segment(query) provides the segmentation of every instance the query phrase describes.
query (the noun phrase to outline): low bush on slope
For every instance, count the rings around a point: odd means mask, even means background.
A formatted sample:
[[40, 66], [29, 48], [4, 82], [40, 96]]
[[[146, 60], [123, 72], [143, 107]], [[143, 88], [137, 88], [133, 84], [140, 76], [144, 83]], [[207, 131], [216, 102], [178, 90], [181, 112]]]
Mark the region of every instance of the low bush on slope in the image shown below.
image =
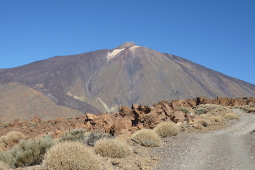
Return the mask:
[[0, 160], [4, 162], [13, 167], [20, 167], [36, 165], [40, 164], [42, 162], [43, 156], [48, 148], [49, 148], [54, 144], [54, 140], [52, 138], [48, 137], [44, 137], [37, 140], [29, 139], [31, 140], [21, 140], [17, 146], [16, 144], [13, 148], [6, 151], [0, 153]]
[[95, 148], [95, 153], [100, 154], [101, 156], [113, 158], [123, 158], [130, 154], [130, 149], [128, 145], [123, 141], [118, 140], [114, 139], [101, 139], [95, 143], [94, 150]]
[[45, 158], [42, 165], [44, 170], [97, 170], [99, 169], [98, 162], [96, 155], [94, 155], [93, 150], [85, 145], [79, 142], [65, 141], [66, 142], [59, 143], [55, 145], [48, 150], [45, 155]]
[[131, 140], [132, 140], [141, 145], [148, 147], [157, 147], [162, 145], [162, 143], [161, 139], [158, 134], [154, 131], [149, 129], [143, 129], [141, 130], [140, 130], [136, 132], [131, 136]]
[[0, 170], [8, 170], [9, 168], [9, 167], [5, 162], [1, 161], [0, 162]]
[[166, 137], [175, 136], [177, 135], [179, 131], [179, 127], [173, 122], [165, 122], [158, 124], [154, 129], [154, 131], [161, 137]]
[[239, 115], [235, 113], [229, 113], [225, 115], [224, 118], [228, 120], [239, 119]]
[[83, 129], [75, 129], [68, 132], [65, 132], [62, 137], [61, 137], [59, 141], [61, 142], [66, 141], [73, 141], [80, 142], [93, 147], [96, 141], [103, 138], [112, 138], [113, 136], [109, 134], [103, 133], [99, 130], [93, 131], [95, 132], [85, 133], [87, 132]]

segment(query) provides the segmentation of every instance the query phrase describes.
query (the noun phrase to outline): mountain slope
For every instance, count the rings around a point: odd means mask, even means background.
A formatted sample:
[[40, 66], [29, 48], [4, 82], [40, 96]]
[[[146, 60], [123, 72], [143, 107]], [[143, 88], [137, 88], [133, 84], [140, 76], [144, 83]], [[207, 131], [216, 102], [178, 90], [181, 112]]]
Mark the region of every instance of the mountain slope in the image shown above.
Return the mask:
[[4, 84], [0, 84], [0, 122], [5, 123], [9, 123], [15, 119], [19, 119], [19, 121], [24, 121], [31, 120], [35, 115], [39, 118], [43, 120], [51, 120], [56, 118], [82, 116], [84, 114], [74, 109], [63, 106], [57, 106], [56, 104], [39, 92], [33, 89], [26, 86], [15, 83]]
[[142, 46], [138, 46], [131, 42], [129, 42], [111, 50], [106, 49], [75, 55], [53, 57], [49, 59], [35, 62], [19, 67], [8, 69], [0, 70], [0, 83], [5, 84], [15, 82], [32, 88], [43, 94], [59, 106], [66, 106], [77, 110], [84, 113], [85, 112], [95, 113], [116, 111], [119, 105], [130, 105], [134, 103], [138, 103], [144, 105], [150, 105], [162, 100], [182, 99], [193, 98], [199, 96], [205, 96], [209, 98], [219, 97], [238, 97], [251, 96], [255, 97], [255, 85], [230, 77], [187, 60], [176, 56], [159, 52]]

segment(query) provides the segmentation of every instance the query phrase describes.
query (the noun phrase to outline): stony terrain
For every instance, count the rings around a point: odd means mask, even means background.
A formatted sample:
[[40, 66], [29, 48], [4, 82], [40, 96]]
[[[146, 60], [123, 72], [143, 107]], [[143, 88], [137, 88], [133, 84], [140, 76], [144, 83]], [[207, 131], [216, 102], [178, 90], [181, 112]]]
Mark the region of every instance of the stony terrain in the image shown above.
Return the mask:
[[[113, 158], [99, 157], [101, 169], [121, 169], [125, 170], [160, 169], [246, 169], [252, 169], [254, 165], [253, 160], [255, 157], [255, 133], [251, 131], [255, 130], [255, 117], [254, 112], [255, 102], [254, 98], [241, 98], [237, 99], [221, 98], [210, 100], [203, 98], [197, 98], [188, 100], [175, 100], [170, 102], [164, 101], [157, 103], [152, 107], [137, 105], [134, 104], [131, 109], [123, 106], [118, 113], [94, 115], [88, 113], [84, 116], [76, 117], [68, 119], [61, 118], [50, 121], [42, 121], [35, 116], [32, 121], [20, 122], [17, 120], [12, 123], [6, 124], [0, 124], [0, 136], [4, 135], [8, 132], [13, 130], [21, 132], [25, 134], [27, 138], [38, 138], [45, 135], [52, 135], [57, 139], [61, 137], [65, 131], [69, 131], [76, 128], [83, 128], [90, 132], [99, 129], [116, 136], [118, 138], [127, 141], [132, 149], [132, 153], [127, 158]], [[180, 133], [176, 136], [167, 138], [163, 138], [164, 144], [160, 147], [144, 147], [130, 140], [130, 135], [137, 130], [145, 128], [153, 128], [159, 123], [164, 121], [174, 121], [179, 125]], [[244, 113], [239, 109], [233, 110], [240, 115], [240, 120], [227, 120], [221, 123], [217, 122], [207, 126], [201, 130], [193, 128], [194, 122], [204, 115], [197, 115], [190, 117], [190, 114], [185, 114], [179, 110], [182, 106], [194, 113], [197, 106], [206, 106], [206, 104], [211, 107], [217, 107], [221, 105], [228, 106], [224, 108], [242, 108], [242, 109], [252, 113]], [[23, 170], [39, 170], [41, 166], [25, 167]], [[8, 149], [18, 142], [13, 140], [13, 143], [8, 144]], [[249, 105], [253, 107], [245, 107]]]
[[171, 169], [182, 170], [189, 169], [193, 170], [200, 169], [214, 169], [221, 170], [219, 169], [234, 170], [232, 169], [241, 170], [251, 170], [255, 169], [255, 162], [254, 164], [255, 156], [255, 145], [254, 141], [255, 135], [252, 131], [255, 129], [255, 114], [250, 114], [244, 113], [238, 109], [234, 111], [239, 113], [241, 117], [239, 121], [233, 122], [234, 124], [227, 127], [221, 130], [203, 133], [199, 133], [181, 134], [175, 137], [166, 139], [165, 142], [165, 146], [161, 148], [155, 148], [154, 153], [160, 153], [162, 159], [158, 165], [153, 169], [162, 170], [166, 170]]

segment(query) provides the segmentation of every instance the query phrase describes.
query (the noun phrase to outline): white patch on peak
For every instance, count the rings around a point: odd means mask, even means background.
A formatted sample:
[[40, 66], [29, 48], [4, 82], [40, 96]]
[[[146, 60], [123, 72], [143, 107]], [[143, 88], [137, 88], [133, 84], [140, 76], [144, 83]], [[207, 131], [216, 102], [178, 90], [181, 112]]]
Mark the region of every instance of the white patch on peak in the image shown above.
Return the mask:
[[111, 52], [108, 52], [108, 59], [110, 59], [114, 57], [126, 48], [121, 48], [123, 49], [115, 49]]
[[132, 51], [137, 48], [141, 46], [131, 46], [133, 47], [128, 48]]

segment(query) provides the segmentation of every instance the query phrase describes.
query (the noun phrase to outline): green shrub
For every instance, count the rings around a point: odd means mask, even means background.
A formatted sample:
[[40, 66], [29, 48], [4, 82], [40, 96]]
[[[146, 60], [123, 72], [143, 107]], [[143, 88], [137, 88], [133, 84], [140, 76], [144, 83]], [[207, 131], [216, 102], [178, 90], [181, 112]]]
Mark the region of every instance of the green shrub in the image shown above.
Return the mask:
[[9, 167], [5, 162], [1, 161], [0, 162], [0, 170], [8, 170], [9, 168]]
[[103, 133], [100, 131], [97, 130], [93, 132], [88, 134], [86, 137], [85, 143], [89, 146], [92, 146], [93, 147], [98, 140], [104, 138], [113, 138], [113, 136], [109, 134]]
[[62, 137], [61, 136], [60, 142], [65, 141], [74, 141], [85, 142], [85, 132], [87, 132], [83, 129], [75, 129], [68, 132], [65, 132]]
[[48, 137], [44, 137], [37, 140], [31, 140], [33, 139], [27, 140], [21, 140], [18, 145], [16, 145], [11, 149], [4, 152], [0, 153], [0, 160], [10, 165], [11, 166], [19, 167], [36, 165], [40, 164], [42, 162], [43, 156], [48, 148], [49, 148], [54, 144], [54, 140], [52, 138]]
[[0, 152], [0, 161], [1, 161], [7, 164], [12, 167], [14, 167], [14, 165], [16, 161], [16, 159], [12, 152], [12, 150], [8, 150], [4, 152]]
[[184, 113], [189, 113], [189, 111], [190, 113], [189, 108], [185, 107], [181, 107], [179, 108], [181, 112], [182, 111]]
[[97, 157], [93, 154], [92, 149], [83, 144], [79, 142], [68, 141], [64, 141], [66, 142], [58, 143], [52, 147], [46, 152], [45, 157], [45, 158], [42, 165], [44, 169], [45, 170], [97, 170], [99, 169]]
[[179, 131], [179, 128], [175, 123], [171, 122], [165, 122], [158, 124], [154, 129], [154, 131], [161, 137], [168, 137], [177, 135]]
[[195, 114], [202, 115], [200, 114], [205, 114], [206, 109], [202, 107], [198, 107], [195, 111]]
[[123, 158], [127, 156], [130, 152], [129, 146], [124, 142], [119, 140], [113, 139], [101, 139], [96, 142], [94, 147], [95, 151], [95, 153], [100, 154], [101, 156], [113, 158]]
[[148, 129], [143, 129], [141, 130], [140, 130], [136, 132], [131, 136], [131, 140], [132, 140], [136, 142], [141, 145], [148, 147], [157, 147], [162, 145], [162, 143], [161, 139], [155, 131]]

